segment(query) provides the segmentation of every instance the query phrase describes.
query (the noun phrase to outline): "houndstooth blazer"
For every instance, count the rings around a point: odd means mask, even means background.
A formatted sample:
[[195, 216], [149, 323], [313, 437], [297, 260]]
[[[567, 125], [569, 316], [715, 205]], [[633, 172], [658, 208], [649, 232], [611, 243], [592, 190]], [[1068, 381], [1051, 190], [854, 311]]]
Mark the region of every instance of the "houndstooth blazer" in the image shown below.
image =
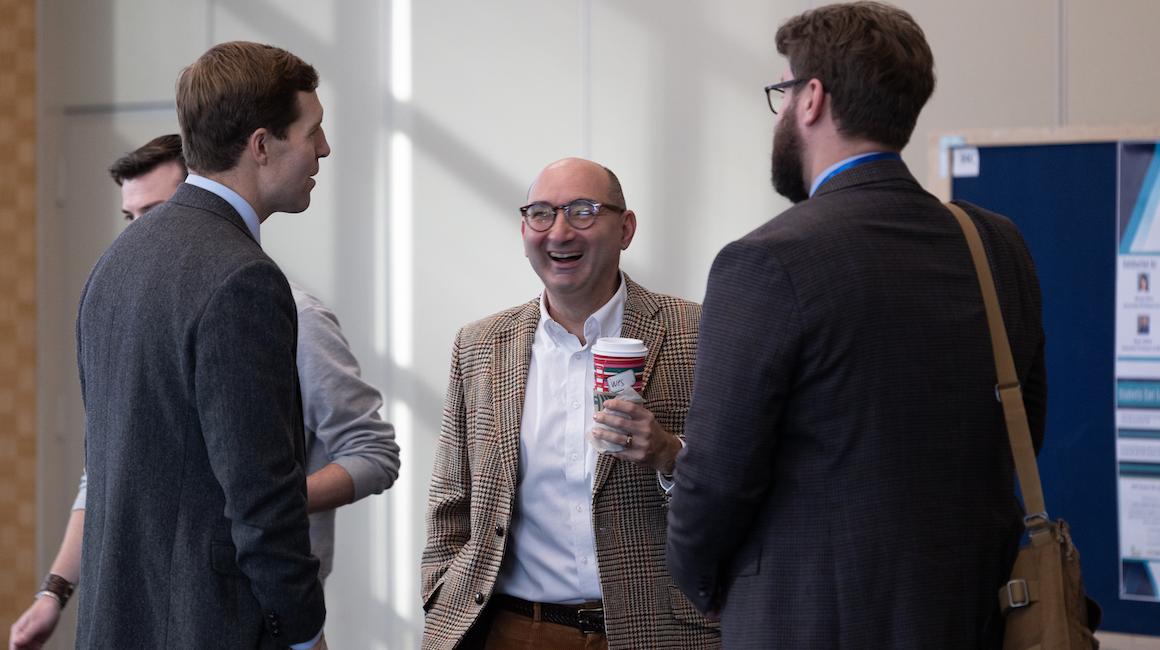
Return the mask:
[[[520, 426], [534, 336], [540, 317], [538, 298], [463, 327], [456, 336], [440, 436], [435, 457], [426, 522], [427, 541], [422, 560], [422, 595], [426, 617], [422, 648], [452, 649], [464, 636], [489, 602], [501, 564], [516, 503]], [[592, 513], [609, 648], [715, 648], [720, 646], [718, 626], [701, 617], [675, 586], [665, 565], [665, 500], [653, 469], [601, 455], [594, 472]], [[649, 350], [643, 378], [646, 406], [664, 428], [682, 436], [691, 391], [700, 313], [698, 304], [648, 291], [625, 276], [627, 296], [621, 336], [642, 339]]]

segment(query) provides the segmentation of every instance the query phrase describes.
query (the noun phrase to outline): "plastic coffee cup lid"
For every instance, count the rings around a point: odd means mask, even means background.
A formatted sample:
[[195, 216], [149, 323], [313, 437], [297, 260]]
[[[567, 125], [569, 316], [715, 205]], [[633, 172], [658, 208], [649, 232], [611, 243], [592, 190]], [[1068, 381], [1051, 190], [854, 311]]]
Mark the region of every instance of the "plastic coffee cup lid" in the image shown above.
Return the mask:
[[604, 337], [598, 339], [592, 347], [593, 353], [606, 356], [629, 357], [643, 356], [647, 355], [647, 349], [642, 340], [630, 338], [612, 337]]

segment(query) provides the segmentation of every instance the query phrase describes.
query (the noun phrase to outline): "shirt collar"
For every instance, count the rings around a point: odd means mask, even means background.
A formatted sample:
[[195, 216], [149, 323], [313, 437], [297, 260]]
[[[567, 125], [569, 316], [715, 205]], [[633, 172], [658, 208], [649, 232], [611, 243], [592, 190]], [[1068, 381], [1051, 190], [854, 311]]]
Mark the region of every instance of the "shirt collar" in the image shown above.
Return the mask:
[[210, 192], [218, 196], [229, 203], [240, 215], [257, 243], [261, 246], [260, 231], [260, 221], [256, 212], [245, 199], [233, 190], [217, 181], [190, 172], [185, 182]]
[[[587, 318], [584, 325], [585, 338], [588, 348], [594, 343], [596, 338], [618, 336], [622, 325], [627, 293], [623, 273], [618, 273], [619, 281], [618, 289], [610, 299], [594, 313]], [[561, 344], [561, 339], [556, 337], [574, 336], [562, 326], [551, 318], [548, 312], [546, 301], [546, 292], [542, 292], [540, 296], [540, 316], [539, 327], [548, 334], [549, 338], [557, 345]]]
[[812, 197], [823, 182], [825, 182], [836, 170], [845, 165], [856, 162], [864, 158], [879, 155], [886, 152], [869, 152], [850, 157], [839, 161], [827, 168], [817, 175], [813, 181], [810, 189], [809, 196]]

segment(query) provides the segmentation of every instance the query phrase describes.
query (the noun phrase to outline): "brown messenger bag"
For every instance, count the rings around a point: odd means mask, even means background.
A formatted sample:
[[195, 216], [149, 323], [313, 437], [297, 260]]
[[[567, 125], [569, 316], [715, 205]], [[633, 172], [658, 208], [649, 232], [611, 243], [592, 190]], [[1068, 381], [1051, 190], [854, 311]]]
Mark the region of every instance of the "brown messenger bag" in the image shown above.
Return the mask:
[[974, 223], [960, 207], [948, 202], [948, 208], [959, 223], [967, 239], [985, 304], [997, 374], [996, 396], [1002, 404], [1010, 443], [1026, 514], [1023, 521], [1029, 542], [1020, 548], [1009, 581], [999, 589], [998, 600], [1005, 621], [1003, 650], [1082, 650], [1099, 648], [1099, 644], [1093, 635], [1101, 616], [1099, 605], [1086, 596], [1082, 579], [1079, 553], [1072, 541], [1068, 525], [1063, 519], [1051, 521], [1047, 513], [1022, 395], [985, 250]]

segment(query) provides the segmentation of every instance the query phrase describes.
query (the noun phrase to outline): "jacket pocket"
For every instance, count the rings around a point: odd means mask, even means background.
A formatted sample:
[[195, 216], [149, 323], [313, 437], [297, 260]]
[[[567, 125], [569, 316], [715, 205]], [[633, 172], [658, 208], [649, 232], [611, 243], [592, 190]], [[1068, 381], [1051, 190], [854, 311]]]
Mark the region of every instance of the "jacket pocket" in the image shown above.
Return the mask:
[[213, 571], [221, 575], [228, 576], [243, 576], [237, 564], [236, 555], [236, 548], [230, 543], [213, 541], [211, 544], [211, 567]]
[[669, 591], [670, 605], [673, 616], [676, 620], [686, 624], [704, 627], [714, 629], [719, 628], [719, 623], [710, 621], [700, 614], [694, 606], [675, 585], [669, 585]]
[[751, 544], [746, 546], [742, 546], [738, 553], [730, 564], [729, 568], [728, 575], [733, 577], [754, 576], [760, 574], [760, 570], [761, 548], [760, 544]]
[[440, 592], [444, 584], [442, 580], [435, 586], [428, 598], [423, 602], [423, 609], [425, 614], [430, 613], [437, 601]]

